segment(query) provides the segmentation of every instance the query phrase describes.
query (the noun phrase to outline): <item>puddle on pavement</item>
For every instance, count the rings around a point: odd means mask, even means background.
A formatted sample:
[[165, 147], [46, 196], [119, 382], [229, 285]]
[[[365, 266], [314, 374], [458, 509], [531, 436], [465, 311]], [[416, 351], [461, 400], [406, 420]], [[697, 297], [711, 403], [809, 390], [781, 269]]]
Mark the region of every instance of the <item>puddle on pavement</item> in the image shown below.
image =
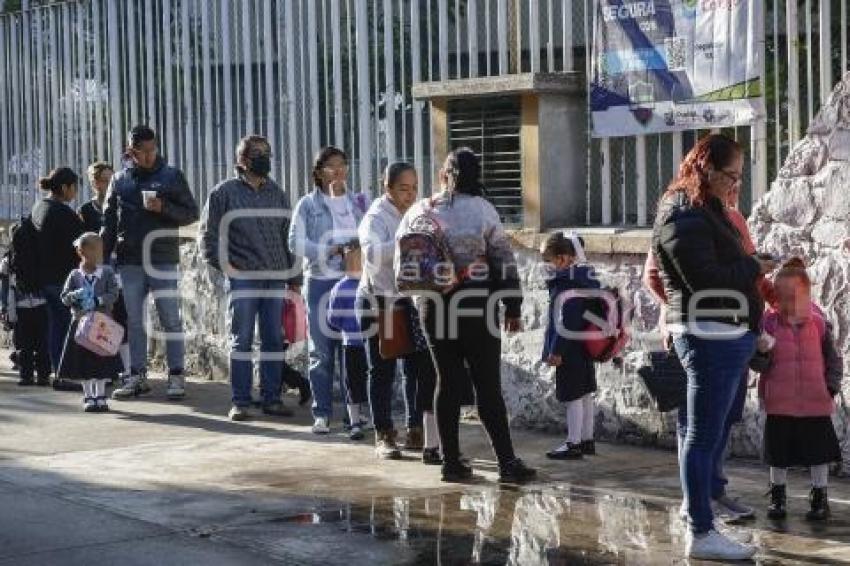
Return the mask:
[[[404, 564], [509, 564], [513, 565], [654, 564], [688, 563], [682, 557], [685, 530], [673, 507], [627, 495], [598, 492], [576, 487], [550, 488], [542, 490], [501, 490], [497, 486], [461, 492], [422, 497], [373, 497], [370, 503], [351, 503], [278, 518], [271, 523], [285, 524], [288, 534], [296, 524], [300, 535], [307, 536], [310, 528], [334, 529], [339, 544], [345, 546], [347, 537], [364, 537], [397, 545]], [[803, 562], [845, 564], [843, 553], [826, 562], [816, 556], [826, 542], [803, 537], [790, 537], [780, 543], [776, 534], [755, 532], [753, 542], [769, 551], [757, 564], [786, 564]], [[363, 539], [350, 538], [352, 546]]]

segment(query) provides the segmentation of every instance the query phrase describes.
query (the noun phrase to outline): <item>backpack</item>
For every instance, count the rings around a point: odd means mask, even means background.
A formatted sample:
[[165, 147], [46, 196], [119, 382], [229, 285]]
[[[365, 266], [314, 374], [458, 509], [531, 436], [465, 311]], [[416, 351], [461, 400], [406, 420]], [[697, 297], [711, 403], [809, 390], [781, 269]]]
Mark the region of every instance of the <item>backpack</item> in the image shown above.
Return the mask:
[[38, 292], [41, 288], [41, 271], [39, 263], [38, 244], [38, 233], [30, 215], [24, 216], [10, 228], [11, 240], [9, 251], [9, 260], [10, 274], [14, 274], [17, 291], [24, 293], [31, 293]]
[[622, 353], [629, 341], [627, 322], [630, 309], [618, 289], [609, 287], [605, 287], [600, 290], [604, 296], [594, 296], [586, 299], [587, 311], [596, 320], [589, 320], [585, 328], [586, 336], [583, 341], [585, 350], [590, 358], [599, 363], [611, 361]]
[[412, 220], [407, 231], [398, 238], [396, 260], [396, 283], [400, 292], [430, 291], [441, 291], [455, 282], [454, 266], [444, 234], [436, 218], [430, 213], [430, 208], [426, 208], [421, 214]]

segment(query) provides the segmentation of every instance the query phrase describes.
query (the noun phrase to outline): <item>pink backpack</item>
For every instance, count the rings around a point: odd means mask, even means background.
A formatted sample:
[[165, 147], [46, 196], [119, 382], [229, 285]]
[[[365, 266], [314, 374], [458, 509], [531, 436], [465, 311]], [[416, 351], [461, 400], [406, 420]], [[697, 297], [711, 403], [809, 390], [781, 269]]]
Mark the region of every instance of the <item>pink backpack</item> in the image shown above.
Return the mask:
[[107, 315], [98, 311], [94, 311], [85, 314], [79, 321], [74, 338], [76, 343], [87, 350], [103, 357], [116, 356], [122, 342], [124, 334], [124, 328]]

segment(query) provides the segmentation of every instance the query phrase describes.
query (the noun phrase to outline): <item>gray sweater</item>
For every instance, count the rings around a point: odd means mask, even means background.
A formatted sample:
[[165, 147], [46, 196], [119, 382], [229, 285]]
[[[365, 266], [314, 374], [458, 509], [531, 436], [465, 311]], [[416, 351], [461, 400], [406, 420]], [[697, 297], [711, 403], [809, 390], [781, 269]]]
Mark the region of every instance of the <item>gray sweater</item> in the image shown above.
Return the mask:
[[71, 308], [75, 319], [82, 317], [85, 312], [75, 297], [75, 292], [85, 287], [87, 278], [92, 279], [96, 304], [96, 310], [110, 314], [119, 294], [118, 283], [114, 272], [111, 267], [105, 265], [100, 267], [93, 273], [86, 273], [79, 268], [75, 269], [70, 273], [60, 296], [62, 303]]

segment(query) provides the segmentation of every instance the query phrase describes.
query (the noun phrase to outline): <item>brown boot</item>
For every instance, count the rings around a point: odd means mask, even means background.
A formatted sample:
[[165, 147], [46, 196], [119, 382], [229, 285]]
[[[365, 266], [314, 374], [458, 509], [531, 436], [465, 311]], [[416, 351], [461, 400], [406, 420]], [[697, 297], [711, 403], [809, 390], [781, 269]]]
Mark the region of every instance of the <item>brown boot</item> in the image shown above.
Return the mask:
[[410, 451], [422, 451], [424, 442], [422, 428], [418, 427], [414, 427], [412, 428], [408, 428], [405, 443], [402, 447], [403, 450]]
[[396, 443], [396, 438], [397, 434], [395, 430], [390, 430], [386, 431], [376, 431], [376, 455], [379, 459], [390, 460], [396, 460], [401, 458], [401, 453]]

